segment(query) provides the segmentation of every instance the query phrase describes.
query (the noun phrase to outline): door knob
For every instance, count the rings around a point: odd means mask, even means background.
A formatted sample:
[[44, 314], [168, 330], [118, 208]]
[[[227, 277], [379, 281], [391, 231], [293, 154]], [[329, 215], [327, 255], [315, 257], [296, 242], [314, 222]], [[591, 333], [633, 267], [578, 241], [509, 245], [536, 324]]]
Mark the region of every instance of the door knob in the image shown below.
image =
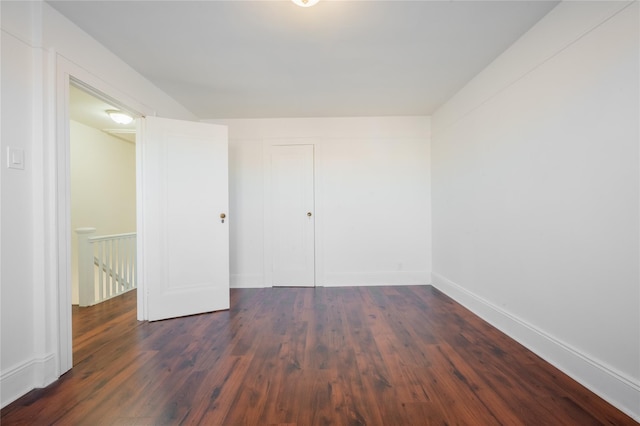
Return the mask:
[[312, 216], [312, 213], [311, 212], [307, 212], [307, 216], [310, 217]]
[[224, 220], [226, 217], [225, 213], [221, 213], [220, 215], [221, 221], [221, 223], [224, 223]]

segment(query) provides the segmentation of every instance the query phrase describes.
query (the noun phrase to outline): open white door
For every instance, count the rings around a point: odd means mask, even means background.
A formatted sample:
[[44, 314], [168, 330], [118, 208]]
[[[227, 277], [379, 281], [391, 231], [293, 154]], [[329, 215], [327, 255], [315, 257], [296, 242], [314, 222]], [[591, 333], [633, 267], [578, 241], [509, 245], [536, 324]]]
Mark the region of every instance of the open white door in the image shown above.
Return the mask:
[[227, 126], [148, 117], [140, 120], [138, 138], [142, 182], [138, 187], [142, 193], [138, 228], [142, 238], [139, 247], [139, 264], [141, 271], [142, 307], [146, 313], [145, 317], [150, 321], [227, 309], [229, 308], [229, 245], [228, 208], [228, 141]]

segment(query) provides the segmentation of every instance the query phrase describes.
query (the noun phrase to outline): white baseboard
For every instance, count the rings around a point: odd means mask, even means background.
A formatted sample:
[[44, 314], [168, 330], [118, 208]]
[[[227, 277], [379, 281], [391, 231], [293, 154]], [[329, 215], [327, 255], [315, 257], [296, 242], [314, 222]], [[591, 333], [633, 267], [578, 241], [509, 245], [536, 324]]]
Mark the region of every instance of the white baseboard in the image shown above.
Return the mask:
[[34, 389], [45, 387], [52, 383], [58, 379], [55, 357], [52, 353], [42, 358], [35, 358], [0, 373], [0, 403], [2, 408]]
[[[368, 286], [395, 286], [418, 285], [426, 285], [430, 284], [430, 273], [427, 271], [386, 271], [382, 272], [356, 273], [340, 273], [324, 274], [315, 285], [319, 287], [345, 287]], [[230, 288], [265, 288], [265, 277], [261, 274], [230, 274]]]
[[432, 273], [432, 285], [474, 313], [577, 381], [590, 390], [636, 420], [640, 422], [640, 383], [608, 367], [549, 335], [543, 331], [505, 311], [490, 302], [467, 290], [461, 286], [436, 273]]
[[230, 288], [264, 288], [264, 276], [261, 274], [230, 274]]
[[346, 287], [369, 286], [396, 286], [419, 285], [425, 285], [430, 284], [430, 273], [427, 271], [382, 271], [380, 272], [371, 272], [361, 273], [357, 272], [351, 273], [326, 273], [322, 275], [322, 279], [317, 284], [318, 286], [329, 287]]

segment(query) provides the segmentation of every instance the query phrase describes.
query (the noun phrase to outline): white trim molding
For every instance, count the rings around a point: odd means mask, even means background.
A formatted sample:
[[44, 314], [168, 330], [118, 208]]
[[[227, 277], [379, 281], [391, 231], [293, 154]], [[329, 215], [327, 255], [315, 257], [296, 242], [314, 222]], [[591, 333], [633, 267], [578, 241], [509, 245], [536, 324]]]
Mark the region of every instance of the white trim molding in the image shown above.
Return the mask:
[[252, 274], [248, 273], [242, 273], [238, 274], [230, 274], [230, 288], [262, 288], [266, 287], [264, 283], [264, 275], [255, 273]]
[[454, 282], [436, 273], [432, 273], [432, 285], [462, 305], [560, 370], [608, 402], [638, 421], [640, 421], [640, 383], [590, 357], [567, 344], [558, 340], [541, 330], [471, 292]]
[[34, 389], [34, 387], [39, 388], [45, 387], [54, 382], [59, 377], [54, 373], [57, 371], [56, 364], [57, 360], [55, 354], [51, 353], [39, 358], [34, 358], [4, 371], [0, 375], [0, 406], [4, 407], [21, 397], [28, 392]]
[[430, 273], [427, 271], [378, 271], [374, 272], [325, 272], [321, 285], [327, 287], [349, 287], [360, 286], [364, 287], [385, 286], [405, 286], [426, 285], [430, 284], [429, 279]]

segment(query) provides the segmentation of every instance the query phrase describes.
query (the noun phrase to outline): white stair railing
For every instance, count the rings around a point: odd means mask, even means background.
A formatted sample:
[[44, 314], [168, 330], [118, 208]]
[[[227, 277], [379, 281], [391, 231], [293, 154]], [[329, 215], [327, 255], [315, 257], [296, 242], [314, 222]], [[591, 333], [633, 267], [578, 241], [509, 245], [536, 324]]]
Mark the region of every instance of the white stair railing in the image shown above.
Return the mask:
[[91, 237], [95, 232], [96, 228], [80, 228], [75, 230], [78, 236], [78, 270], [79, 292], [79, 306], [91, 306], [137, 288], [136, 271], [136, 233], [129, 233], [113, 235]]

